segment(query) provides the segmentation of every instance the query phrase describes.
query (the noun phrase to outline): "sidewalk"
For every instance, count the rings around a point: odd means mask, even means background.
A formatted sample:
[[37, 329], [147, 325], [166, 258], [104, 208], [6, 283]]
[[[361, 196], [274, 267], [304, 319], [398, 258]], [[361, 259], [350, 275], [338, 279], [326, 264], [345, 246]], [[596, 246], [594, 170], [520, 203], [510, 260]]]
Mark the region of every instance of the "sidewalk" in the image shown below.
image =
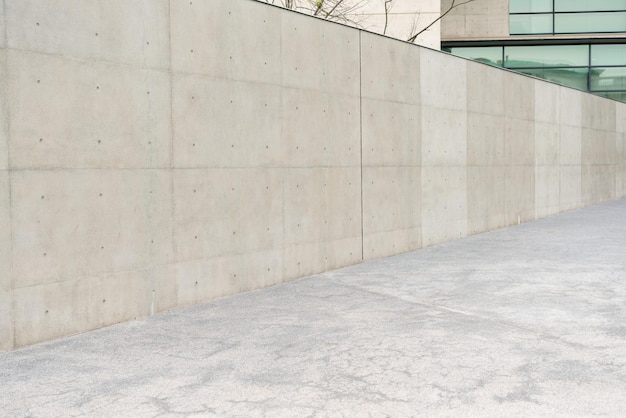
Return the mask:
[[326, 273], [293, 282], [0, 355], [0, 417], [109, 416], [150, 417], [225, 416], [489, 416], [532, 415], [557, 416], [622, 415], [626, 413], [626, 200], [621, 200], [434, 247]]

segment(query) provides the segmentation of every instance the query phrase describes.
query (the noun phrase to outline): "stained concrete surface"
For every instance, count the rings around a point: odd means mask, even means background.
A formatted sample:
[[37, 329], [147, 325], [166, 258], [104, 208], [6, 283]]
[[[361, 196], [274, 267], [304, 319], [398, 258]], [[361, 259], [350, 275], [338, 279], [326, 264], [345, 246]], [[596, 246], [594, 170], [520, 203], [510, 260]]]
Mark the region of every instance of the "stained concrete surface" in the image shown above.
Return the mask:
[[489, 416], [528, 415], [561, 416], [622, 415], [626, 409], [626, 200], [620, 200], [416, 251], [314, 276], [300, 280], [39, 345], [0, 354], [0, 416], [339, 416]]

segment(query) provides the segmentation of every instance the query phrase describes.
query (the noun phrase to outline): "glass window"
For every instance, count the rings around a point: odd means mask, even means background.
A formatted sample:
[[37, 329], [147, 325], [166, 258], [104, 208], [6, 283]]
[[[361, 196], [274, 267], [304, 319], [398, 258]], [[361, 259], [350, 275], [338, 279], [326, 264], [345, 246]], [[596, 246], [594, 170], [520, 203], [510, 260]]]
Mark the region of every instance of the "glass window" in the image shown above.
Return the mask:
[[534, 15], [509, 15], [509, 21], [510, 25], [509, 30], [511, 35], [520, 34], [549, 34], [553, 33], [553, 23], [552, 14], [542, 14]]
[[447, 48], [447, 51], [455, 55], [492, 65], [498, 66], [502, 66], [502, 47], [496, 46], [494, 47], [457, 47]]
[[541, 45], [539, 46], [517, 46], [505, 47], [505, 67], [511, 68], [528, 67], [569, 66], [588, 66], [588, 45]]
[[562, 14], [555, 14], [555, 33], [591, 33], [614, 32], [626, 32], [626, 12], [610, 12], [608, 13], [584, 13]]
[[598, 68], [591, 68], [591, 90], [626, 90], [626, 67], [620, 67]]
[[626, 10], [626, 0], [555, 0], [555, 12], [595, 11]]
[[581, 90], [587, 90], [588, 72], [588, 68], [543, 68], [539, 69], [517, 69], [516, 71], [536, 77]]
[[626, 92], [596, 92], [598, 93], [594, 93], [594, 94], [608, 98], [619, 101], [626, 102]]
[[610, 44], [608, 45], [591, 45], [591, 66], [604, 65], [626, 65], [626, 44]]
[[510, 0], [509, 9], [509, 13], [538, 13], [545, 12], [552, 13], [552, 0]]

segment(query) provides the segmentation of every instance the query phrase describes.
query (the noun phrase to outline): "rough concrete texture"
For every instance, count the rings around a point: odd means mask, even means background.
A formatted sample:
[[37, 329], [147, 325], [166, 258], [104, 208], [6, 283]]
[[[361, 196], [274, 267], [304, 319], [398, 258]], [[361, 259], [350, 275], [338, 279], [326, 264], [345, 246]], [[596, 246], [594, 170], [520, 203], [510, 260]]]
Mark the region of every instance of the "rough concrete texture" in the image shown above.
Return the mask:
[[[456, 7], [441, 20], [441, 40], [467, 39], [470, 38], [500, 38], [509, 36], [509, 1], [505, 0], [476, 0]], [[441, 10], [444, 11], [448, 10], [453, 0], [441, 0]], [[462, 3], [457, 0], [457, 4]]]
[[619, 200], [460, 240], [305, 278], [297, 281], [28, 348], [0, 354], [0, 417], [90, 416], [510, 416], [621, 416], [626, 408], [626, 288], [622, 282], [626, 274], [626, 226], [626, 200]]
[[314, 18], [252, 0], [170, 1], [75, 0], [60, 2], [4, 0], [0, 22], [0, 123], [0, 351], [11, 349], [253, 289], [532, 220], [555, 213], [626, 196], [626, 105], [402, 42]]

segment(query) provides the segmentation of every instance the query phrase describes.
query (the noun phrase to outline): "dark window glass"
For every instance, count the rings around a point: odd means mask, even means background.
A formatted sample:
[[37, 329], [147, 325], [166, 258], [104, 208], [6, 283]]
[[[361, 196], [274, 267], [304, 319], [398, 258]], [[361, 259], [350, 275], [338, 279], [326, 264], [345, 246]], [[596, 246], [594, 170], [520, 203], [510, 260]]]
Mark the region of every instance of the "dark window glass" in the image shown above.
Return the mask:
[[609, 67], [607, 68], [595, 67], [591, 69], [591, 90], [626, 90], [626, 67]]
[[555, 14], [555, 33], [591, 33], [614, 32], [626, 32], [626, 12], [615, 12], [611, 13], [587, 13]]
[[614, 65], [626, 65], [626, 45], [622, 44], [612, 44], [608, 45], [591, 45], [591, 65], [594, 66], [601, 65], [599, 66]]
[[447, 48], [447, 51], [454, 55], [497, 66], [502, 66], [502, 47], [495, 46], [497, 47], [457, 47]]
[[560, 12], [594, 11], [626, 10], [626, 0], [555, 0], [555, 11]]
[[540, 14], [536, 15], [510, 15], [510, 25], [509, 30], [511, 35], [520, 34], [546, 34], [553, 33], [553, 23], [552, 14]]
[[505, 67], [511, 68], [528, 67], [569, 66], [588, 66], [588, 45], [542, 45], [540, 46], [517, 46], [505, 47]]
[[516, 69], [516, 71], [563, 85], [575, 88], [581, 90], [587, 90], [588, 70], [587, 68], [542, 68], [540, 69]]
[[509, 9], [509, 13], [529, 13], [552, 12], [552, 0], [510, 0]]

